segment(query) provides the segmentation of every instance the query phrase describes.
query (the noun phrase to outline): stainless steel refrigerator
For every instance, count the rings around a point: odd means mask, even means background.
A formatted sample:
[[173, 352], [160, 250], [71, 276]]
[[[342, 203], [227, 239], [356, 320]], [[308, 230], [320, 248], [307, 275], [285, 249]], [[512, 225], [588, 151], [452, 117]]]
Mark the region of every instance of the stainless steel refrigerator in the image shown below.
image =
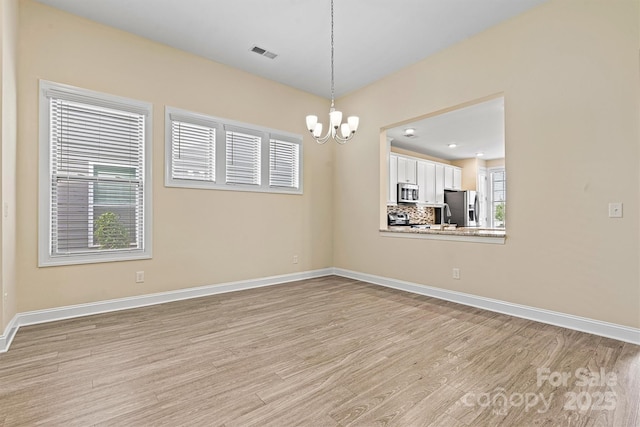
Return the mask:
[[445, 215], [444, 222], [466, 227], [478, 227], [477, 214], [479, 211], [479, 204], [476, 191], [472, 191], [445, 191], [444, 200], [449, 207], [452, 216], [448, 218]]

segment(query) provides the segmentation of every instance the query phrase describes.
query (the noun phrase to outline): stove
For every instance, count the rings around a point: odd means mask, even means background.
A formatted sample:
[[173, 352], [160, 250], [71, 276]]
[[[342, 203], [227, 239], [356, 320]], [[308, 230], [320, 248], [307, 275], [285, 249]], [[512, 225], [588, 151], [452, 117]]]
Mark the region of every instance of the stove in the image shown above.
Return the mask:
[[394, 226], [398, 226], [402, 225], [407, 226], [409, 225], [409, 218], [407, 213], [399, 212], [389, 212], [388, 215], [388, 225]]

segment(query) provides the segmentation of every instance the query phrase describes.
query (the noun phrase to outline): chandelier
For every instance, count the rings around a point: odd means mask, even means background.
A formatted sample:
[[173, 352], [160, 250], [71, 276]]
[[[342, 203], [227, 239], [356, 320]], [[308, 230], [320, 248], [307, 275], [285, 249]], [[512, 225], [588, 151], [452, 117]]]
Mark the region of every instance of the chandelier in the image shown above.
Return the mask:
[[329, 112], [329, 128], [324, 136], [322, 136], [323, 124], [319, 123], [317, 115], [310, 115], [306, 116], [306, 122], [307, 128], [317, 143], [322, 144], [326, 143], [331, 136], [337, 143], [343, 144], [352, 139], [359, 125], [359, 118], [356, 116], [349, 116], [346, 123], [342, 123], [342, 112], [336, 110], [334, 104], [334, 34], [334, 1], [331, 0], [331, 104]]

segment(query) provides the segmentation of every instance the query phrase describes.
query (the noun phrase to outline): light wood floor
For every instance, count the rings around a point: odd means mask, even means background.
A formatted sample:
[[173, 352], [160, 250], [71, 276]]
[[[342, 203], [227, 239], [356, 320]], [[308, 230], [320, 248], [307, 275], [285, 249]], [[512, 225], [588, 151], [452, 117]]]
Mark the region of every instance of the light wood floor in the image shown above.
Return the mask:
[[[77, 426], [98, 425], [141, 426], [380, 426], [640, 426], [640, 347], [633, 345], [337, 277], [312, 280], [34, 326], [20, 328], [9, 352], [0, 356], [0, 426]], [[549, 368], [549, 373], [570, 373], [566, 386], [553, 387], [548, 381], [537, 384], [537, 368]], [[577, 370], [609, 374], [610, 385], [578, 385]], [[502, 406], [501, 391], [510, 403]]]

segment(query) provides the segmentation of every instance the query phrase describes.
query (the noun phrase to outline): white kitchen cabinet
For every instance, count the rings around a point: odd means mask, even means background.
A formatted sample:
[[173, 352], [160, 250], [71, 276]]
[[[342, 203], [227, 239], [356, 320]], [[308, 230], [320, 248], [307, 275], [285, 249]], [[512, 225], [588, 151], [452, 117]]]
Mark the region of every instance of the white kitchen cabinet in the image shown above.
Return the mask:
[[453, 167], [451, 166], [444, 166], [444, 188], [447, 189], [453, 189]]
[[453, 167], [453, 189], [457, 190], [461, 190], [462, 188], [462, 170], [459, 168], [455, 167], [454, 169]]
[[444, 203], [445, 174], [445, 165], [437, 163], [435, 165], [435, 195], [436, 203], [440, 204]]
[[462, 172], [460, 168], [452, 166], [446, 165], [444, 167], [444, 188], [448, 190], [460, 190], [462, 186]]
[[462, 186], [461, 184], [462, 172], [461, 168], [437, 162], [393, 154], [389, 155], [389, 184], [387, 205], [393, 205], [397, 204], [397, 183], [406, 183], [417, 184], [419, 187], [419, 196], [418, 203], [430, 205], [438, 205], [444, 203], [444, 190], [460, 190]]
[[398, 163], [398, 156], [391, 154], [389, 157], [389, 180], [388, 197], [387, 204], [396, 204], [397, 202]]
[[397, 175], [397, 183], [406, 183], [417, 184], [417, 160], [398, 156]]
[[419, 203], [430, 204], [436, 204], [435, 189], [435, 172], [436, 164], [432, 162], [417, 161], [417, 184], [419, 187]]
[[419, 194], [418, 203], [426, 203], [426, 187], [425, 189], [426, 182], [426, 162], [418, 161], [417, 164], [417, 184], [419, 187]]

